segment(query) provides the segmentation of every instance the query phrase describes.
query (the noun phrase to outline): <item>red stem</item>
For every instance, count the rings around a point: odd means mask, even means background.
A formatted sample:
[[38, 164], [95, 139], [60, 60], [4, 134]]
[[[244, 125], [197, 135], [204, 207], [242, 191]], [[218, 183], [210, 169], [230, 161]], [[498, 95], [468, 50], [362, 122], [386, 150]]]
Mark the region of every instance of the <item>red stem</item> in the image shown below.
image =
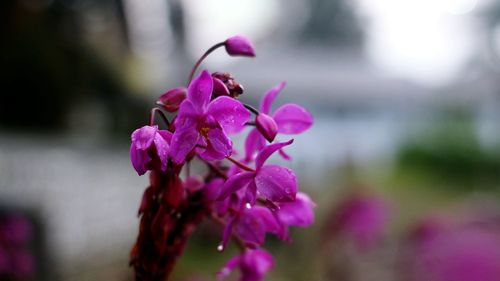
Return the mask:
[[236, 165], [240, 168], [247, 171], [254, 172], [255, 172], [255, 170], [251, 168], [237, 160], [234, 159], [229, 156], [225, 158], [227, 159]]

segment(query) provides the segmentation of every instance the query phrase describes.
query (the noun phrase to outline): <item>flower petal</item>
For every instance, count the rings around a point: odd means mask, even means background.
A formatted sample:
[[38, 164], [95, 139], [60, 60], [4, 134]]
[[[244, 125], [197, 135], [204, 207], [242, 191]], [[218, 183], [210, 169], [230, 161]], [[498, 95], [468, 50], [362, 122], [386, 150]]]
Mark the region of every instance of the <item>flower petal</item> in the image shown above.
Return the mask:
[[169, 144], [166, 139], [171, 139], [172, 135], [169, 131], [159, 130], [157, 134], [155, 135], [154, 139], [154, 143], [156, 147], [158, 157], [159, 157], [161, 164], [161, 170], [164, 171], [167, 169], [168, 159], [170, 148]]
[[276, 220], [270, 210], [264, 207], [256, 206], [250, 209], [245, 209], [242, 213], [240, 218], [235, 226], [234, 230], [236, 235], [245, 241], [248, 246], [253, 247], [263, 244], [265, 240], [266, 233], [270, 232], [274, 232], [279, 226]]
[[296, 104], [289, 103], [282, 106], [277, 109], [274, 114], [273, 117], [276, 122], [278, 126], [278, 132], [285, 134], [297, 134], [301, 133], [305, 131], [311, 127], [313, 123], [313, 118], [311, 114], [306, 110], [302, 107]]
[[273, 268], [274, 264], [272, 255], [265, 251], [261, 249], [257, 249], [255, 250], [247, 251], [244, 253], [240, 262], [241, 277], [241, 281], [259, 281], [263, 280], [264, 276], [267, 272]]
[[212, 94], [213, 86], [213, 82], [212, 77], [208, 71], [204, 70], [200, 75], [191, 82], [188, 88], [188, 93], [187, 97], [193, 104], [198, 112], [200, 113], [204, 112], [210, 100]]
[[241, 257], [239, 256], [235, 256], [228, 260], [228, 261], [224, 266], [224, 267], [219, 270], [216, 274], [217, 280], [221, 280], [227, 277], [233, 271], [235, 267], [239, 266], [241, 259]]
[[248, 162], [252, 161], [255, 153], [260, 150], [266, 145], [266, 141], [264, 137], [259, 133], [257, 129], [252, 129], [248, 135], [245, 141], [245, 161]]
[[[228, 242], [232, 235], [233, 231], [234, 224], [236, 221], [236, 217], [230, 217], [225, 224], [222, 237], [222, 241], [220, 245], [219, 245], [218, 249], [219, 251], [223, 251], [226, 247]], [[219, 247], [220, 247], [222, 248], [219, 249]]]
[[208, 107], [207, 114], [208, 114], [215, 118], [225, 131], [229, 133], [236, 133], [240, 131], [244, 128], [245, 123], [249, 120], [250, 114], [248, 110], [244, 107], [242, 103], [235, 99], [227, 96], [221, 96], [211, 101]]
[[259, 216], [262, 222], [263, 227], [265, 228], [266, 232], [272, 233], [276, 233], [280, 228], [279, 221], [278, 223], [277, 219], [270, 209], [266, 207], [260, 206], [256, 206], [251, 209], [251, 210], [255, 215]]
[[230, 95], [230, 91], [229, 90], [222, 80], [219, 79], [215, 77], [211, 77], [213, 78], [213, 91], [216, 96], [228, 96]]
[[198, 125], [200, 121], [200, 115], [195, 108], [195, 106], [192, 102], [188, 100], [184, 100], [181, 105], [178, 113], [174, 121], [176, 131], [183, 130], [197, 130]]
[[256, 186], [254, 181], [251, 181], [247, 187], [247, 189], [245, 194], [247, 202], [251, 205], [249, 206], [254, 206], [256, 202], [257, 195], [257, 191]]
[[282, 89], [286, 86], [286, 82], [281, 82], [281, 83], [275, 86], [268, 91], [264, 96], [261, 102], [261, 104], [260, 109], [262, 113], [269, 114], [273, 102], [276, 97]]
[[130, 148], [130, 152], [131, 162], [133, 166], [136, 171], [140, 176], [146, 173], [147, 170], [145, 166], [152, 158], [149, 156], [146, 150], [141, 150], [136, 148], [133, 142]]
[[158, 130], [158, 126], [154, 125], [156, 126], [144, 126], [134, 131], [131, 136], [132, 141], [132, 145], [134, 145], [137, 149], [144, 150], [148, 149], [151, 145]]
[[276, 151], [284, 147], [293, 143], [293, 139], [290, 140], [286, 142], [284, 142], [274, 143], [267, 146], [262, 149], [257, 156], [255, 160], [256, 164], [256, 170], [259, 170], [267, 159]]
[[208, 202], [212, 202], [215, 201], [218, 196], [220, 192], [220, 190], [224, 183], [224, 180], [221, 178], [215, 178], [206, 183], [203, 190], [203, 195], [204, 199]]
[[280, 204], [280, 208], [277, 212], [277, 215], [281, 223], [291, 226], [308, 226], [312, 224], [314, 220], [314, 214], [312, 209], [315, 207], [315, 204], [306, 193], [298, 192], [295, 201], [282, 203]]
[[200, 157], [208, 161], [225, 159], [224, 158], [231, 155], [232, 149], [232, 142], [226, 135], [222, 129], [218, 128], [213, 128], [209, 130], [207, 137], [208, 143], [207, 148], [200, 153]]
[[177, 130], [173, 135], [170, 147], [170, 155], [174, 163], [179, 164], [183, 163], [188, 153], [194, 148], [198, 141], [200, 137], [199, 131], [189, 129]]
[[223, 200], [229, 196], [231, 194], [239, 190], [240, 189], [245, 187], [252, 181], [254, 174], [253, 172], [244, 172], [240, 173], [230, 177], [224, 184], [221, 189], [218, 197], [217, 200]]
[[297, 192], [297, 181], [294, 172], [288, 168], [275, 165], [265, 165], [257, 173], [255, 180], [258, 192], [266, 198], [272, 201], [279, 202], [289, 202], [294, 200]]

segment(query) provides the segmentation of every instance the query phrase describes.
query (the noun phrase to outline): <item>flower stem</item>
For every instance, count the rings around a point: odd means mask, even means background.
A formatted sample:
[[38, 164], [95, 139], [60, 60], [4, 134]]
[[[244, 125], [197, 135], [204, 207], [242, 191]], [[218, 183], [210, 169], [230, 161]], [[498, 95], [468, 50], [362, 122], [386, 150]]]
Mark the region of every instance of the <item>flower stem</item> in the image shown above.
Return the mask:
[[225, 44], [225, 42], [221, 42], [216, 44], [207, 50], [198, 60], [194, 66], [190, 74], [189, 79], [187, 84], [189, 85], [192, 80], [197, 69], [203, 60], [211, 53], [220, 47], [224, 46]]
[[225, 180], [227, 180], [227, 175], [216, 166], [212, 163], [203, 159], [198, 156], [198, 158], [206, 164], [209, 168], [212, 171]]
[[170, 123], [164, 113], [160, 108], [156, 107], [154, 107], [153, 109], [152, 107], [150, 114], [150, 118], [149, 125], [152, 126], [154, 125], [155, 121], [155, 113], [158, 113], [166, 125], [168, 129], [169, 127], [170, 129]]
[[259, 115], [260, 112], [255, 108], [252, 106], [247, 104], [243, 104], [245, 108], [246, 108], [250, 111], [256, 115]]
[[255, 172], [255, 170], [251, 168], [237, 160], [234, 159], [229, 156], [225, 158], [227, 159], [233, 163], [240, 168], [247, 171], [254, 172]]

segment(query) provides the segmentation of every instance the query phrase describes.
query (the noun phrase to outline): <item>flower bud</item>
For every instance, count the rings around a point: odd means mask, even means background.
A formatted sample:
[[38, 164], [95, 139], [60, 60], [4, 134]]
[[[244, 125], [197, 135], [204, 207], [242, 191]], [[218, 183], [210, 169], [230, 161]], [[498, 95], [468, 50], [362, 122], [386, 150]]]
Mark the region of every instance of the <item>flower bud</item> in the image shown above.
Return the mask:
[[277, 134], [278, 127], [274, 119], [268, 115], [263, 113], [260, 113], [256, 118], [256, 127], [261, 134], [270, 142], [272, 142], [276, 136]]
[[162, 105], [165, 110], [169, 112], [173, 112], [177, 111], [182, 101], [186, 98], [187, 92], [186, 88], [180, 87], [179, 88], [175, 88], [168, 91], [159, 97], [157, 104]]
[[230, 96], [230, 92], [226, 85], [225, 86], [224, 82], [219, 79], [215, 77], [212, 77], [213, 81], [213, 92], [215, 96]]
[[212, 75], [214, 84], [214, 88], [213, 92], [215, 96], [226, 95], [226, 92], [222, 85], [218, 85], [216, 84], [220, 81], [215, 80], [217, 79], [221, 81], [227, 89], [229, 93], [228, 95], [234, 98], [236, 98], [244, 92], [244, 89], [242, 85], [235, 81], [234, 77], [229, 73], [225, 72], [213, 72]]
[[225, 47], [228, 54], [232, 56], [245, 56], [254, 57], [255, 55], [254, 47], [253, 46], [249, 39], [245, 37], [240, 35], [236, 35], [229, 38], [225, 41]]

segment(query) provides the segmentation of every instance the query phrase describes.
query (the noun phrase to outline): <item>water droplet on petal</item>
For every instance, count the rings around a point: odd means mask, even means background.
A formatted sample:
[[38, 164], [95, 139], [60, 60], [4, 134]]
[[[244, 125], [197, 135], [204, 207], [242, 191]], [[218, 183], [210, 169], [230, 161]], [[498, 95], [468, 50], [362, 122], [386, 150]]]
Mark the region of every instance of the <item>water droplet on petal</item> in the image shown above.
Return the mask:
[[251, 209], [251, 204], [250, 203], [246, 203], [245, 206], [247, 209]]

